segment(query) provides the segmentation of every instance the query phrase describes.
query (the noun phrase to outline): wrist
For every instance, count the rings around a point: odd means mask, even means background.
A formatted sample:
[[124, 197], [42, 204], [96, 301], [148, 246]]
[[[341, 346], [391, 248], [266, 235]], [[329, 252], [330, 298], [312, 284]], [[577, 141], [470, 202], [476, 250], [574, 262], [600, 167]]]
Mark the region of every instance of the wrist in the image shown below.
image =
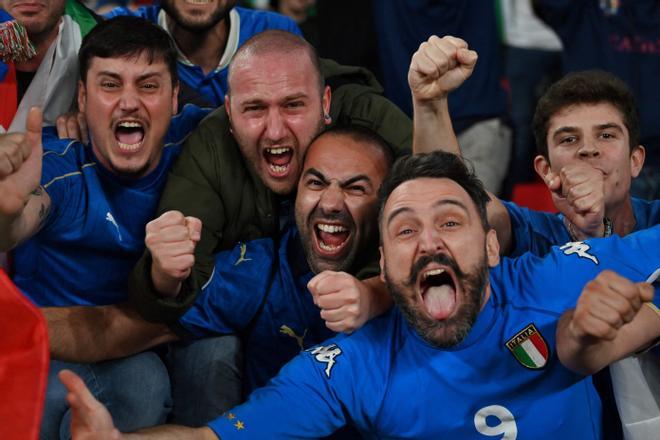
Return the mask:
[[151, 271], [151, 275], [152, 285], [159, 295], [163, 297], [174, 298], [179, 294], [182, 284], [181, 280], [169, 276], [157, 269], [156, 264], [152, 262]]

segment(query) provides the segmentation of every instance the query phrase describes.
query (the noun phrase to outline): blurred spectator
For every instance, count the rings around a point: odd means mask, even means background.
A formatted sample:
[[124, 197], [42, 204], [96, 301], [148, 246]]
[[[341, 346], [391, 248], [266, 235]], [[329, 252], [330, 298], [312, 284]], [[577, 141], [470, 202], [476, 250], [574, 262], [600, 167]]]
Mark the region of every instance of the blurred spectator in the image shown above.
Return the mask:
[[532, 12], [531, 0], [500, 0], [503, 23], [503, 39], [506, 47], [505, 70], [510, 89], [511, 107], [510, 111], [514, 132], [513, 151], [508, 181], [512, 184], [534, 180], [536, 176], [532, 166], [536, 150], [534, 138], [531, 127], [534, 110], [538, 99], [549, 86], [561, 76], [561, 42], [555, 33]]
[[646, 147], [646, 161], [639, 177], [633, 181], [632, 195], [652, 200], [660, 197], [660, 131], [658, 103], [660, 99], [660, 86], [657, 81], [660, 74], [660, 2], [653, 0], [534, 0], [537, 12], [557, 33], [564, 45], [564, 72], [597, 68], [612, 72], [625, 81], [632, 90], [638, 102], [642, 123], [641, 144]]
[[418, 47], [432, 35], [452, 35], [464, 39], [479, 55], [479, 60], [472, 75], [463, 86], [449, 96], [449, 106], [453, 124], [464, 155], [473, 162], [477, 174], [490, 192], [498, 194], [507, 171], [511, 147], [511, 130], [503, 123], [506, 112], [506, 96], [500, 84], [501, 70], [501, 54], [497, 31], [494, 0], [449, 0], [441, 2], [430, 2], [426, 0], [382, 0], [374, 4], [374, 15], [378, 38], [381, 66], [386, 95], [408, 114], [412, 114], [412, 101], [407, 82], [407, 75], [411, 57]]
[[270, 5], [273, 10], [279, 13], [287, 16], [296, 22], [303, 34], [304, 38], [318, 50], [319, 40], [319, 24], [315, 6], [316, 0], [271, 0]]

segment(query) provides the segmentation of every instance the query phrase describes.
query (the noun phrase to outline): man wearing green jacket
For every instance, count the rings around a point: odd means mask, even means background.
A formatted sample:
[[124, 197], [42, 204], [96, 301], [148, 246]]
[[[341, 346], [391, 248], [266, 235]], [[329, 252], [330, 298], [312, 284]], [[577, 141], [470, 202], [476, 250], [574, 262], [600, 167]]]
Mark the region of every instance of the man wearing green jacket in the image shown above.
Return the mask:
[[[381, 95], [382, 90], [371, 74], [363, 69], [342, 66], [330, 61], [319, 61], [310, 45], [300, 38], [281, 31], [268, 31], [251, 38], [235, 55], [229, 70], [229, 91], [224, 105], [205, 119], [187, 141], [182, 154], [171, 172], [158, 209], [159, 214], [174, 210], [202, 220], [201, 238], [195, 249], [195, 265], [192, 271], [180, 270], [186, 265], [181, 255], [173, 254], [153, 261], [147, 252], [133, 271], [129, 288], [131, 300], [143, 317], [149, 321], [172, 322], [192, 304], [198, 290], [211, 275], [214, 252], [230, 248], [240, 241], [278, 235], [282, 221], [292, 215], [293, 192], [299, 176], [303, 156], [312, 139], [327, 126], [350, 124], [365, 126], [381, 135], [397, 155], [411, 150], [412, 122], [393, 104]], [[358, 274], [358, 278], [369, 278], [363, 282], [355, 279], [352, 288], [362, 291], [385, 292], [373, 277], [377, 272], [375, 263], [372, 269], [366, 268]], [[375, 312], [366, 306], [363, 313], [327, 324], [334, 330], [353, 330]], [[175, 225], [162, 224], [159, 233], [146, 237], [151, 246], [158, 246], [158, 240], [168, 241], [167, 230]]]

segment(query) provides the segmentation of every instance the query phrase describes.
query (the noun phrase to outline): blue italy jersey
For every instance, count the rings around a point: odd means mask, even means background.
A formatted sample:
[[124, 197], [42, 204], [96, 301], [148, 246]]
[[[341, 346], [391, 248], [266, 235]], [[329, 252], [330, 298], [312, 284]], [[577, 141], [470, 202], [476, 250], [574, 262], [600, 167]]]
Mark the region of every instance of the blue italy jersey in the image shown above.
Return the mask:
[[[585, 284], [608, 267], [635, 281], [644, 281], [660, 267], [660, 226], [624, 238], [599, 239], [555, 248], [544, 258], [528, 254], [518, 259], [506, 259], [490, 273], [491, 295], [465, 340], [450, 349], [433, 348], [421, 339], [396, 308], [384, 316], [372, 321], [351, 336], [340, 336], [301, 354], [283, 368], [267, 387], [255, 391], [247, 402], [208, 424], [224, 440], [239, 438], [311, 438], [327, 435], [350, 420], [369, 438], [455, 439], [597, 439], [601, 437], [600, 404], [590, 378], [576, 374], [560, 365], [554, 349], [557, 322], [563, 311], [575, 304]], [[660, 301], [656, 290], [656, 304]]]
[[[508, 256], [513, 257], [519, 256], [527, 252], [531, 252], [537, 255], [545, 255], [552, 246], [570, 242], [571, 238], [567, 229], [564, 224], [564, 216], [560, 214], [554, 214], [543, 212], [535, 211], [519, 206], [514, 203], [502, 201], [508, 212], [511, 220], [512, 242], [512, 250]], [[660, 224], [660, 200], [648, 201], [635, 198], [631, 198], [633, 213], [636, 220], [635, 231], [639, 231]]]
[[[179, 52], [178, 72], [182, 85], [180, 100], [215, 107], [222, 105], [227, 91], [227, 67], [238, 48], [247, 40], [257, 34], [266, 30], [275, 29], [284, 30], [302, 36], [301, 31], [293, 20], [283, 15], [271, 12], [234, 7], [229, 13], [229, 24], [230, 28], [225, 50], [216, 69], [205, 75], [200, 67], [188, 60], [183, 53]], [[167, 14], [158, 6], [146, 6], [133, 11], [126, 8], [116, 8], [106, 14], [107, 18], [119, 15], [137, 15], [159, 25], [169, 32], [166, 20]]]
[[241, 333], [245, 336], [246, 366], [246, 391], [265, 385], [269, 379], [276, 375], [280, 368], [302, 350], [319, 343], [334, 335], [325, 325], [306, 285], [313, 275], [308, 267], [300, 242], [297, 229], [289, 224], [280, 240], [278, 249], [273, 239], [261, 239], [238, 244], [233, 250], [221, 252], [216, 255], [214, 272], [191, 308], [177, 323], [189, 335], [200, 338], [229, 333]]
[[150, 174], [137, 180], [122, 180], [99, 164], [91, 148], [75, 141], [44, 137], [44, 151], [41, 183], [51, 199], [51, 210], [42, 229], [34, 236], [13, 251], [15, 273], [13, 279], [17, 286], [39, 306], [101, 305], [127, 301], [128, 275], [144, 250], [145, 226], [154, 217], [159, 199], [170, 167], [180, 152], [182, 140], [209, 111], [192, 106], [186, 106], [183, 111], [172, 119], [166, 138], [162, 156], [157, 168]]

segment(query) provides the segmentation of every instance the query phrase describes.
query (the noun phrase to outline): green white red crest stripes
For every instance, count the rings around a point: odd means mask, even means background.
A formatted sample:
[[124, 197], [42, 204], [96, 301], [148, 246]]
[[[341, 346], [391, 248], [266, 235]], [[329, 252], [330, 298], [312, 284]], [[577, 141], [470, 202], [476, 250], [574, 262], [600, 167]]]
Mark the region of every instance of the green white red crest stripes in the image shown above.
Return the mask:
[[506, 345], [516, 359], [524, 366], [531, 369], [542, 369], [546, 364], [549, 357], [549, 352], [547, 344], [543, 337], [532, 322], [505, 343]]

